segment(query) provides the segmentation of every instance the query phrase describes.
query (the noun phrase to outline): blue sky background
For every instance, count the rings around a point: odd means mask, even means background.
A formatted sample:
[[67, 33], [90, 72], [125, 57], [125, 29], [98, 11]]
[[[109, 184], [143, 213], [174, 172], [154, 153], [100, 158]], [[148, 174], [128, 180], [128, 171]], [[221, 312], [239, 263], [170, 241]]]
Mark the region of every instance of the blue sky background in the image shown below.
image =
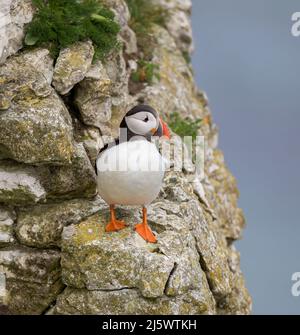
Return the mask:
[[246, 216], [248, 226], [244, 233], [244, 239], [236, 244], [242, 255], [242, 268], [247, 280], [247, 285], [253, 298], [253, 314], [300, 314], [300, 298], [291, 296], [292, 274], [300, 270], [300, 179], [299, 175], [300, 149], [300, 39], [291, 35], [291, 17], [294, 12], [300, 12], [300, 0], [193, 0], [193, 13], [192, 20], [195, 43], [195, 52], [193, 56], [193, 64], [198, 85], [207, 92], [214, 119], [220, 129], [220, 147], [224, 150], [226, 162], [237, 179], [241, 194], [240, 203]]

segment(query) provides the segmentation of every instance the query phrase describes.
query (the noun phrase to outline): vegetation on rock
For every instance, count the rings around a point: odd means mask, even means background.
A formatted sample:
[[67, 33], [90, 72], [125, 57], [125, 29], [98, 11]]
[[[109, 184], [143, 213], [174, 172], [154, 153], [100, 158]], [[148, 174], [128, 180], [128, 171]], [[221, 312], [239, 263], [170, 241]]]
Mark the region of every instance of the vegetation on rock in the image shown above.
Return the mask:
[[134, 30], [138, 37], [145, 36], [143, 35], [148, 35], [152, 24], [156, 24], [164, 26], [166, 19], [166, 11], [161, 8], [162, 7], [155, 6], [148, 0], [126, 0], [131, 15], [131, 19], [129, 23], [132, 29]]
[[85, 0], [81, 1], [75, 0], [49, 0], [46, 2], [43, 0], [33, 0], [33, 3], [37, 10], [32, 21], [27, 25], [25, 39], [26, 46], [47, 46], [50, 50], [53, 56], [57, 56], [60, 50], [78, 41], [82, 41], [88, 39], [92, 40], [95, 50], [94, 58], [102, 59], [112, 50], [117, 48], [119, 44], [117, 37], [120, 27], [114, 20], [114, 13], [105, 7], [97, 0]]
[[141, 59], [141, 60], [138, 61], [138, 67], [136, 71], [132, 73], [131, 79], [135, 82], [147, 82], [148, 84], [152, 84], [155, 78], [159, 80], [160, 78], [159, 70], [159, 66], [158, 64]]
[[169, 118], [168, 126], [178, 135], [182, 137], [187, 136], [192, 136], [193, 139], [195, 139], [197, 135], [197, 132], [199, 128], [202, 121], [202, 119], [198, 119], [194, 121], [186, 118], [182, 118], [182, 116], [178, 113], [172, 113]]
[[191, 64], [191, 56], [187, 51], [183, 51], [182, 54], [183, 57], [188, 65]]
[[152, 56], [153, 46], [152, 36], [152, 32], [151, 28], [154, 23], [161, 26], [165, 26], [169, 13], [164, 9], [159, 6], [155, 5], [148, 0], [126, 0], [131, 16], [129, 23], [129, 25], [135, 33], [137, 38], [138, 49], [143, 53], [143, 59], [151, 60]]

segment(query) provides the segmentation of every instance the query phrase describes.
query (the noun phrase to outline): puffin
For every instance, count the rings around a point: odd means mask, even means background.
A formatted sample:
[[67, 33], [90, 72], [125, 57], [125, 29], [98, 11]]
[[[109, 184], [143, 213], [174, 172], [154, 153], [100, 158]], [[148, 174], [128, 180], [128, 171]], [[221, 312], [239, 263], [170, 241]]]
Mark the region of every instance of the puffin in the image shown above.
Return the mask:
[[147, 223], [147, 207], [159, 194], [163, 181], [168, 162], [160, 153], [153, 140], [164, 136], [170, 140], [170, 133], [167, 125], [162, 120], [156, 110], [149, 105], [139, 104], [127, 112], [120, 125], [119, 136], [114, 142], [108, 144], [100, 151], [96, 160], [97, 186], [98, 192], [102, 199], [110, 206], [110, 219], [105, 228], [105, 232], [113, 232], [121, 230], [127, 226], [125, 222], [116, 218], [115, 205], [142, 206], [142, 222], [135, 225], [135, 230], [145, 241], [156, 244], [157, 240]]

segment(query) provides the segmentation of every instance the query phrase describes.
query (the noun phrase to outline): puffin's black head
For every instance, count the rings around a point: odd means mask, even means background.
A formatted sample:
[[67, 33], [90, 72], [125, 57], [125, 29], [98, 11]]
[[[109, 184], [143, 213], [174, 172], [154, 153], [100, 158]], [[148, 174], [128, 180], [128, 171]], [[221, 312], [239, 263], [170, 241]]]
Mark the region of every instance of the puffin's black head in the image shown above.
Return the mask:
[[169, 131], [166, 125], [159, 117], [157, 111], [150, 106], [141, 104], [136, 106], [129, 111], [125, 116], [119, 128], [126, 128], [127, 132], [128, 140], [134, 136], [142, 136], [149, 140], [150, 140], [152, 136], [156, 136], [160, 137], [163, 136], [170, 137]]

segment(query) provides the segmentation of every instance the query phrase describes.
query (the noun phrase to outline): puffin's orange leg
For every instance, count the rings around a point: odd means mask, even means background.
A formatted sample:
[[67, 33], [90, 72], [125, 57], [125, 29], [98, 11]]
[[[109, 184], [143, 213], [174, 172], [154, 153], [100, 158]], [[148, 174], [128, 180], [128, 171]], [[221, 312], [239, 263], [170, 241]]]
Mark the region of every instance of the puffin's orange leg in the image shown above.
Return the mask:
[[116, 220], [115, 214], [115, 210], [114, 205], [110, 205], [110, 213], [111, 219], [109, 223], [107, 225], [105, 229], [106, 232], [111, 232], [120, 230], [126, 227], [126, 225], [124, 221]]
[[152, 243], [156, 243], [158, 241], [149, 227], [147, 223], [147, 210], [144, 206], [143, 209], [143, 222], [135, 226], [135, 229], [140, 236], [145, 240], [148, 242]]

